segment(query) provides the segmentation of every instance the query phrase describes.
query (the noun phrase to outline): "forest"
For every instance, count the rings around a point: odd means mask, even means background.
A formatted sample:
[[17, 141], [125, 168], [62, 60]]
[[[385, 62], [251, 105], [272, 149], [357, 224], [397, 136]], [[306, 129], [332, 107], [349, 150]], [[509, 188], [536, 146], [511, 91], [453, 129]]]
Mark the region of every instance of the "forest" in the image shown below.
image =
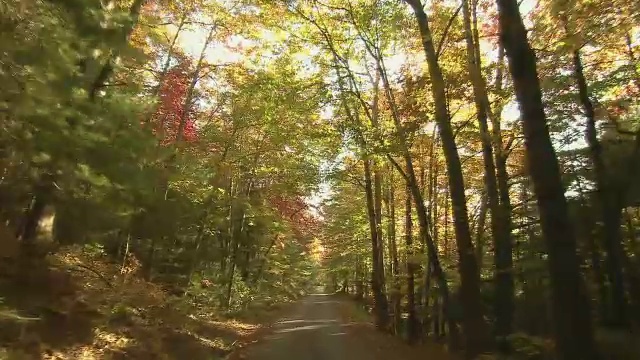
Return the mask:
[[[173, 328], [202, 329], [198, 319], [241, 317], [305, 297], [319, 288], [347, 297], [369, 316], [378, 332], [413, 347], [436, 343], [453, 356], [469, 359], [638, 359], [640, 318], [640, 1], [623, 0], [1, 0], [0, 5], [0, 315], [0, 358], [19, 359], [200, 359], [184, 354], [158, 356], [116, 349], [110, 331], [129, 345], [148, 336], [112, 330], [117, 324], [142, 331], [181, 318]], [[113, 354], [77, 355], [90, 341], [106, 343]]]

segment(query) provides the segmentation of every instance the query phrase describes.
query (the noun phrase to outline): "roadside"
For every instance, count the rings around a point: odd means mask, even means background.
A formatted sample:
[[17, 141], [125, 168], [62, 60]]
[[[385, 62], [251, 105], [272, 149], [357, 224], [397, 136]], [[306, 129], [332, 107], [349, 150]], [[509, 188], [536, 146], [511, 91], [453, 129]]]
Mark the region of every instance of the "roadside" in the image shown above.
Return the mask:
[[92, 255], [77, 249], [59, 253], [44, 260], [24, 262], [14, 259], [0, 258], [0, 359], [56, 359], [60, 360], [179, 359], [207, 360], [218, 359], [240, 360], [303, 359], [321, 360], [432, 359], [454, 359], [439, 346], [432, 344], [408, 346], [401, 339], [375, 330], [367, 313], [348, 297], [340, 295], [311, 295], [293, 303], [249, 308], [232, 318], [205, 307], [194, 307], [187, 299], [173, 296], [156, 284], [145, 281], [135, 274], [135, 264], [113, 264], [100, 255]]
[[135, 274], [135, 263], [124, 266], [107, 261], [104, 256], [92, 255], [77, 249], [27, 263], [14, 259], [0, 258], [0, 359], [85, 359], [183, 359], [208, 360], [224, 358], [234, 347], [252, 340], [264, 324], [272, 322], [282, 306], [256, 307], [230, 317], [205, 307], [195, 307], [185, 298], [172, 296], [157, 284], [145, 281]]

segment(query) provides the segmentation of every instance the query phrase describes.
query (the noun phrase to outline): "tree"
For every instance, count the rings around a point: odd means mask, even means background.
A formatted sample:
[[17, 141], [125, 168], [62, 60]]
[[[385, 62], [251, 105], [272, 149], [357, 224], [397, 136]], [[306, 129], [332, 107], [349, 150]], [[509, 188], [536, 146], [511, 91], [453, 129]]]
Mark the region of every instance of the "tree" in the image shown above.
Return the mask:
[[417, 0], [408, 0], [407, 2], [413, 9], [421, 36], [422, 43], [427, 60], [432, 86], [432, 91], [436, 109], [435, 116], [440, 134], [443, 149], [447, 162], [447, 166], [454, 218], [459, 260], [459, 268], [461, 279], [461, 299], [464, 307], [463, 324], [466, 349], [468, 356], [472, 357], [483, 352], [488, 349], [489, 341], [481, 307], [479, 273], [469, 229], [464, 180], [461, 169], [461, 165], [447, 106], [445, 86], [433, 41], [428, 19], [421, 2]]
[[[124, 1], [70, 0], [13, 2], [0, 6], [0, 83], [0, 221], [23, 241], [20, 258], [45, 266], [44, 252], [90, 251], [124, 273], [139, 265], [140, 283], [151, 282], [179, 298], [174, 301], [193, 312], [232, 313], [299, 297], [321, 279], [330, 289], [354, 296], [357, 303], [371, 311], [377, 327], [413, 343], [425, 341], [447, 342], [451, 351], [463, 351], [471, 358], [497, 349], [505, 357], [526, 357], [534, 347], [541, 357], [551, 357], [552, 348], [563, 358], [618, 358], [627, 347], [608, 344], [609, 338], [621, 339], [640, 322], [639, 232], [640, 176], [640, 72], [637, 42], [639, 6], [628, 0], [615, 0], [605, 3], [582, 0], [525, 2], [478, 0], [471, 1], [367, 0]], [[590, 313], [591, 298], [599, 311]]]
[[569, 218], [566, 199], [560, 177], [559, 165], [548, 133], [536, 67], [535, 55], [528, 42], [524, 25], [515, 0], [498, 0], [501, 40], [505, 48], [517, 98], [521, 109], [527, 155], [527, 167], [532, 179], [540, 212], [542, 229], [549, 254], [549, 270], [551, 279], [553, 314], [555, 321], [555, 337], [560, 357], [568, 359], [578, 356], [585, 359], [599, 358], [594, 342], [589, 303], [579, 269], [579, 262], [576, 252], [576, 240]]
[[[502, 147], [501, 140], [492, 145], [492, 138], [488, 128], [488, 118], [491, 111], [485, 82], [480, 71], [480, 59], [477, 55], [479, 46], [474, 40], [471, 23], [471, 9], [468, 1], [463, 0], [462, 4], [467, 52], [467, 60], [470, 77], [472, 82], [482, 148], [484, 164], [486, 195], [491, 213], [491, 227], [494, 240], [495, 286], [495, 299], [494, 312], [496, 320], [495, 331], [502, 349], [507, 351], [506, 337], [511, 334], [512, 328], [514, 305], [514, 292], [512, 246], [510, 230], [509, 198], [508, 187], [505, 180], [501, 182], [502, 199], [499, 193], [493, 147]], [[503, 161], [499, 155], [495, 159], [499, 162]], [[493, 120], [494, 125], [500, 120]], [[500, 136], [499, 133], [494, 139]], [[491, 117], [496, 117], [492, 113]], [[498, 155], [502, 150], [498, 150]]]

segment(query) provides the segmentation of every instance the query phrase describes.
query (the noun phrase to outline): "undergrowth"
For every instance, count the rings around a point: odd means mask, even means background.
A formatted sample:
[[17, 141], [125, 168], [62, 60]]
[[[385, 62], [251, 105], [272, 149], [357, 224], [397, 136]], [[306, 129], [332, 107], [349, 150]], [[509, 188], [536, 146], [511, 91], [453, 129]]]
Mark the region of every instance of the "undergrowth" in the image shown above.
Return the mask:
[[236, 289], [240, 295], [228, 310], [221, 308], [218, 300], [220, 290], [214, 287], [206, 288], [194, 283], [184, 294], [172, 295], [162, 285], [143, 280], [139, 275], [139, 264], [133, 257], [123, 264], [111, 262], [100, 250], [73, 247], [41, 260], [3, 259], [0, 283], [0, 359], [215, 359], [222, 358], [269, 319], [275, 308], [275, 303], [295, 298], [296, 294], [282, 294], [261, 297], [242, 288]]

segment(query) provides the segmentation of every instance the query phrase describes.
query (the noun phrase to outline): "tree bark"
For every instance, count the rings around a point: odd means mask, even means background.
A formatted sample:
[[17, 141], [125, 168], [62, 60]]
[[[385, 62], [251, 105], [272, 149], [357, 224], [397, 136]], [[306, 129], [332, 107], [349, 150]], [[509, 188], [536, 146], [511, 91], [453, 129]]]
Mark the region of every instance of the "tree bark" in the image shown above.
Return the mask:
[[498, 187], [491, 136], [488, 126], [489, 102], [485, 82], [480, 71], [478, 52], [475, 48], [480, 44], [474, 44], [474, 38], [471, 25], [471, 11], [468, 0], [463, 0], [462, 5], [467, 51], [467, 63], [473, 89], [484, 163], [484, 179], [487, 198], [491, 212], [491, 227], [494, 246], [494, 257], [495, 273], [494, 277], [495, 291], [494, 303], [495, 333], [500, 350], [504, 352], [508, 350], [507, 336], [511, 334], [512, 329], [514, 306], [514, 292], [512, 246], [510, 230], [510, 225], [505, 219], [507, 215], [499, 201]]
[[362, 301], [364, 296], [363, 275], [362, 266], [360, 258], [357, 254], [356, 256], [355, 275], [355, 297], [356, 301]]
[[426, 245], [428, 259], [434, 276], [438, 282], [438, 287], [441, 293], [444, 312], [448, 319], [453, 323], [456, 323], [449, 311], [449, 290], [447, 281], [439, 259], [439, 255], [438, 250], [430, 233], [431, 225], [428, 216], [428, 211], [423, 199], [422, 194], [414, 168], [412, 156], [406, 143], [406, 136], [395, 107], [395, 102], [389, 85], [386, 80], [386, 76], [382, 76], [385, 87], [392, 109], [392, 115], [395, 127], [401, 141], [402, 152], [405, 163], [406, 171], [400, 168], [397, 163], [394, 163], [398, 171], [402, 173], [409, 185], [416, 208], [416, 212], [419, 223], [420, 236], [422, 240]]
[[[375, 323], [377, 328], [384, 331], [388, 330], [389, 321], [388, 310], [388, 303], [385, 295], [383, 291], [383, 274], [384, 270], [379, 267], [384, 266], [380, 258], [380, 240], [378, 237], [378, 223], [376, 220], [376, 209], [374, 195], [374, 175], [372, 177], [371, 160], [365, 156], [363, 160], [364, 170], [366, 203], [371, 239], [372, 262], [371, 281], [371, 289], [373, 293], [374, 301], [374, 305]], [[333, 47], [333, 43], [326, 30], [312, 20], [307, 18], [307, 19], [318, 28], [332, 52], [334, 59], [334, 67], [338, 80], [339, 89], [344, 96], [347, 91], [344, 81], [340, 59], [336, 51]], [[359, 115], [359, 110], [353, 110], [343, 95], [341, 99], [341, 105], [350, 121], [358, 125], [362, 125]], [[358, 133], [358, 142], [362, 149], [366, 150], [367, 144], [364, 138]], [[367, 111], [367, 115], [373, 124], [378, 119]], [[347, 77], [353, 80], [351, 70], [346, 67]], [[366, 297], [368, 292], [365, 282], [364, 297]], [[354, 82], [351, 80], [350, 86], [354, 87]], [[377, 87], [374, 92], [377, 100]], [[374, 110], [377, 106], [374, 103]], [[378, 85], [374, 83], [374, 88]], [[362, 102], [365, 100], [358, 98]], [[353, 91], [353, 87], [349, 89]]]
[[[602, 269], [600, 249], [596, 240], [596, 234], [594, 234], [594, 225], [596, 222], [590, 209], [584, 209], [581, 213], [581, 218], [585, 225], [585, 234], [587, 251], [589, 254], [590, 263], [596, 286], [598, 295], [597, 310], [600, 322], [606, 322], [608, 310], [608, 298], [606, 286], [606, 277]], [[577, 177], [577, 185], [580, 199], [583, 208], [587, 206], [588, 202], [585, 196], [585, 192], [580, 177]]]
[[[622, 247], [622, 234], [621, 230], [622, 212], [622, 205], [617, 200], [618, 192], [607, 179], [607, 171], [603, 157], [602, 146], [597, 134], [595, 109], [589, 95], [588, 86], [584, 73], [579, 49], [574, 49], [573, 56], [574, 78], [577, 84], [580, 103], [586, 118], [586, 138], [589, 148], [589, 152], [594, 169], [597, 197], [599, 201], [601, 216], [603, 223], [603, 232], [607, 274], [611, 301], [608, 315], [607, 324], [614, 326], [623, 326], [627, 324], [627, 301], [625, 295], [623, 264], [624, 251]], [[565, 17], [565, 27], [569, 26]]]
[[401, 290], [398, 255], [397, 247], [396, 230], [395, 205], [395, 190], [393, 173], [389, 173], [387, 204], [389, 249], [390, 262], [392, 281], [392, 290], [391, 297], [394, 315], [393, 319], [394, 333], [399, 335], [401, 332], [401, 319], [402, 312], [401, 305]]
[[[430, 223], [428, 217], [428, 211], [424, 202], [415, 169], [413, 163], [413, 158], [407, 143], [407, 137], [400, 119], [394, 95], [388, 80], [384, 64], [383, 59], [379, 57], [375, 57], [377, 64], [377, 70], [382, 80], [386, 96], [391, 109], [392, 117], [398, 136], [402, 154], [405, 164], [405, 169], [402, 169], [392, 156], [388, 155], [387, 157], [410, 185], [412, 194], [416, 205], [416, 212], [418, 216], [421, 240], [427, 245], [429, 262], [433, 268], [434, 275], [438, 281], [442, 294], [444, 306], [448, 309], [449, 299], [449, 294], [447, 281], [439, 260], [437, 249], [430, 234]], [[372, 56], [376, 54], [369, 49]]]
[[372, 160], [373, 169], [374, 203], [375, 219], [377, 244], [377, 248], [375, 250], [378, 254], [377, 258], [379, 271], [378, 274], [379, 278], [378, 280], [383, 296], [385, 293], [385, 278], [384, 255], [384, 242], [382, 218], [382, 175], [378, 165]]
[[383, 271], [380, 267], [382, 263], [380, 257], [380, 247], [379, 243], [376, 211], [375, 204], [371, 165], [370, 159], [364, 159], [365, 190], [371, 238], [372, 260], [372, 268], [371, 285], [374, 298], [374, 310], [376, 327], [381, 330], [386, 331], [389, 325], [388, 304], [386, 297], [383, 292], [383, 288], [380, 281]]
[[435, 118], [439, 128], [440, 136], [445, 157], [452, 203], [459, 263], [458, 269], [461, 277], [461, 301], [463, 305], [463, 318], [462, 322], [466, 355], [470, 357], [474, 357], [488, 350], [490, 346], [490, 340], [483, 314], [480, 293], [480, 278], [469, 226], [464, 182], [459, 155], [457, 149], [447, 107], [445, 84], [438, 61], [434, 46], [427, 16], [420, 0], [405, 0], [413, 9], [421, 36], [424, 50], [427, 60], [432, 87], [432, 93], [435, 104]]
[[500, 26], [500, 37], [509, 60], [509, 67], [521, 113], [527, 154], [527, 164], [533, 183], [538, 204], [543, 235], [547, 246], [551, 287], [552, 309], [555, 325], [556, 351], [560, 359], [598, 359], [599, 355], [595, 347], [589, 302], [579, 267], [579, 261], [576, 251], [576, 238], [569, 218], [567, 202], [564, 194], [558, 162], [547, 127], [538, 75], [535, 55], [527, 40], [527, 33], [520, 14], [517, 0], [497, 0]]
[[484, 239], [485, 235], [485, 230], [487, 213], [488, 207], [486, 196], [481, 199], [481, 205], [476, 235], [476, 257], [478, 260], [479, 268], [481, 269], [483, 263], [484, 253], [485, 247], [484, 249], [485, 241]]
[[414, 276], [415, 270], [415, 266], [413, 258], [414, 253], [413, 248], [413, 228], [412, 213], [411, 190], [410, 186], [407, 182], [406, 190], [405, 211], [405, 241], [407, 256], [407, 308], [408, 312], [407, 329], [407, 338], [409, 343], [414, 343], [418, 338], [418, 322], [416, 314], [415, 285], [415, 280]]

